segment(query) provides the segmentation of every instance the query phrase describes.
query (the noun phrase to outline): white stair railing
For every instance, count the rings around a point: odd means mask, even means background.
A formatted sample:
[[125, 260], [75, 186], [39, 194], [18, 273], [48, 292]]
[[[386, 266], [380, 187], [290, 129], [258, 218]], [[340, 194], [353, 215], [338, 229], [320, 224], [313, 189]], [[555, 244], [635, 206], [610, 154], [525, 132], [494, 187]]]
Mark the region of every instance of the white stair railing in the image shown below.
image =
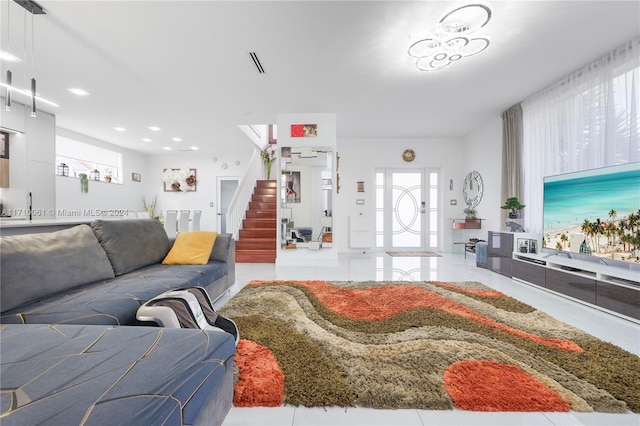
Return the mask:
[[263, 175], [263, 165], [259, 150], [254, 150], [245, 175], [241, 178], [234, 196], [231, 201], [225, 216], [226, 220], [226, 228], [227, 232], [232, 234], [234, 239], [238, 239], [240, 229], [254, 189], [257, 180], [261, 179]]

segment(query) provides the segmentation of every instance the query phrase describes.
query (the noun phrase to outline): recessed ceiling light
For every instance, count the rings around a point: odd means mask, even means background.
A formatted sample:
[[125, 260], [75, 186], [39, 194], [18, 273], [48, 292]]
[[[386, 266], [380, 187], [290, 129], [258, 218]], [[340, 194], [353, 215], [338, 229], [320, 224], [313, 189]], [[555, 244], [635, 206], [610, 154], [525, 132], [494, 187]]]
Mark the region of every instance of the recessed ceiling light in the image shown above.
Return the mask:
[[20, 62], [21, 60], [20, 58], [16, 56], [9, 52], [0, 50], [0, 59], [4, 61], [15, 62]]
[[115, 130], [119, 132], [123, 132], [127, 130], [126, 129], [122, 127], [117, 126], [113, 128]]
[[181, 142], [182, 140], [182, 139], [178, 137], [175, 137], [171, 139], [175, 142]]
[[86, 96], [90, 94], [86, 91], [80, 88], [72, 88], [68, 89], [68, 91], [76, 95], [81, 96]]
[[194, 146], [190, 147], [191, 150], [195, 150], [193, 151], [200, 149], [196, 146]]
[[159, 131], [162, 129], [156, 126], [149, 126], [148, 129], [154, 131]]
[[165, 146], [164, 148], [163, 146], [163, 149], [168, 150], [172, 150], [172, 148], [170, 147]]
[[147, 142], [152, 142], [152, 139], [148, 138], [142, 138], [142, 141]]

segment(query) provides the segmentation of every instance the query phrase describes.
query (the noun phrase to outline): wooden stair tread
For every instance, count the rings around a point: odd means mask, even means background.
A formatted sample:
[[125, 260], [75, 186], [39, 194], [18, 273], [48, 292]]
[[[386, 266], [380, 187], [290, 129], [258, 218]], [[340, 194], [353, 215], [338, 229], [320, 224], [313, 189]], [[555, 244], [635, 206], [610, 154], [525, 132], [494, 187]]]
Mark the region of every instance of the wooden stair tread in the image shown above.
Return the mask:
[[243, 221], [236, 244], [236, 263], [275, 263], [278, 236], [277, 227], [277, 205], [278, 197], [276, 180], [258, 180], [256, 184]]

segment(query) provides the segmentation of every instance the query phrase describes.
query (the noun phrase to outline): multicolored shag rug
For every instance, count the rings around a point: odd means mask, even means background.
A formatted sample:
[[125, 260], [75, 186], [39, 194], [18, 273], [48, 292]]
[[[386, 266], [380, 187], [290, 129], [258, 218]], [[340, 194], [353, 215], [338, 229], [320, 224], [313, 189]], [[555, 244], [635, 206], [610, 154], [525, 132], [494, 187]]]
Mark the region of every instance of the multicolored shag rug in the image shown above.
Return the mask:
[[613, 345], [600, 340], [477, 282], [410, 282], [252, 281], [222, 308], [220, 314], [233, 319], [239, 327], [241, 339], [237, 347], [234, 404], [238, 406], [278, 406], [285, 404], [312, 406], [357, 406], [377, 408], [458, 409], [481, 411], [563, 411], [640, 412], [640, 358]]

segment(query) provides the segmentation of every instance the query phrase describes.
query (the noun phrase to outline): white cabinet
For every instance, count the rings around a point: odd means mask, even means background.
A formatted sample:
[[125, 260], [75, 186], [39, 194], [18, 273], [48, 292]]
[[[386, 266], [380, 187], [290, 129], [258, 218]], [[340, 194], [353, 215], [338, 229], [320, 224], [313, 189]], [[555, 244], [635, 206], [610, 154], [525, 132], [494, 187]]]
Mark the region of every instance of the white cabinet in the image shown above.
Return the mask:
[[[27, 156], [29, 160], [45, 163], [55, 164], [55, 116], [39, 111], [36, 117], [26, 117], [26, 124], [27, 148]], [[48, 179], [54, 180], [51, 175]]]
[[28, 191], [27, 196], [28, 202], [31, 201], [32, 213], [32, 219], [52, 219], [56, 217], [55, 206], [55, 177], [55, 169], [53, 163], [47, 163], [28, 160], [27, 165], [28, 174], [27, 177], [27, 187]]
[[2, 197], [4, 204], [4, 208], [12, 210], [14, 216], [20, 216], [29, 217], [28, 207], [33, 207], [32, 219], [46, 219], [55, 217], [55, 137], [56, 133], [54, 116], [39, 110], [36, 117], [31, 117], [29, 108], [16, 102], [12, 107], [12, 111], [8, 112], [2, 111], [0, 125], [22, 132], [10, 135], [10, 187], [2, 190]]

